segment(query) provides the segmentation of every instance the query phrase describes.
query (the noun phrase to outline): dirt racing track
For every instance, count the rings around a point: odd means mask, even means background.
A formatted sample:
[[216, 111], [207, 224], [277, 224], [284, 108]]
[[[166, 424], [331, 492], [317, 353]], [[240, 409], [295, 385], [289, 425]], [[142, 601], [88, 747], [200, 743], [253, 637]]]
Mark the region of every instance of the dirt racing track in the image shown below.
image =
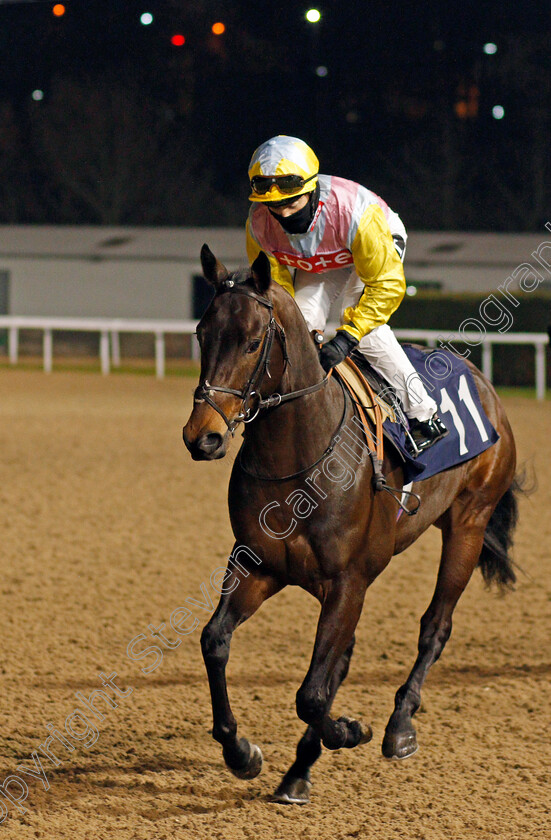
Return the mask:
[[351, 751], [324, 752], [314, 769], [311, 804], [301, 808], [274, 804], [268, 799], [292, 760], [303, 726], [294, 713], [295, 694], [309, 665], [318, 611], [316, 601], [290, 587], [268, 602], [234, 637], [229, 668], [230, 697], [242, 733], [262, 747], [264, 772], [252, 781], [237, 780], [224, 768], [220, 748], [211, 738], [210, 700], [198, 639], [216, 596], [209, 578], [225, 562], [233, 543], [226, 509], [226, 487], [238, 440], [225, 460], [209, 464], [192, 462], [181, 441], [181, 429], [190, 411], [194, 379], [173, 377], [158, 383], [152, 377], [21, 371], [0, 370], [1, 670], [0, 831], [11, 840], [107, 840], [247, 840], [345, 839], [390, 840], [527, 840], [551, 836], [551, 751], [549, 730], [551, 481], [549, 454], [551, 405], [517, 397], [506, 401], [522, 460], [535, 463], [539, 485], [531, 499], [522, 501], [514, 555], [521, 568], [516, 592], [503, 597], [485, 590], [478, 571], [457, 607], [452, 635], [441, 660], [429, 674], [416, 724], [421, 750], [405, 762], [386, 762], [379, 750], [395, 692], [415, 661], [419, 619], [432, 596], [439, 552], [439, 533], [432, 528], [411, 550], [396, 558], [368, 592], [349, 676], [335, 702], [334, 712], [360, 718], [374, 726], [374, 741]]

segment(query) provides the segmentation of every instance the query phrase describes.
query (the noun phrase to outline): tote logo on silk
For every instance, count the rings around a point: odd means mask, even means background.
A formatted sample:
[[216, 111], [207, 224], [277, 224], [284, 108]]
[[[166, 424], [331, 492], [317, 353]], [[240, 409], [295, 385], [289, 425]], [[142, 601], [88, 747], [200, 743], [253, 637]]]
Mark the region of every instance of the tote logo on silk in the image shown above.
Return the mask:
[[291, 254], [280, 251], [274, 251], [273, 253], [278, 262], [289, 267], [297, 268], [307, 272], [318, 273], [340, 268], [353, 264], [353, 257], [350, 251], [346, 249], [328, 253], [318, 254], [311, 257], [307, 257], [302, 255]]

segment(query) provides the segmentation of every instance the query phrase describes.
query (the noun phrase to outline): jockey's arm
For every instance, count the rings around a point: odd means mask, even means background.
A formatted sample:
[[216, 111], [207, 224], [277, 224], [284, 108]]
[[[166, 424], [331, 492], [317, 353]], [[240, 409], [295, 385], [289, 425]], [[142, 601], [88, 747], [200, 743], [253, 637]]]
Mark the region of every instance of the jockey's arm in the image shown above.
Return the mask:
[[356, 272], [365, 284], [365, 288], [357, 305], [346, 308], [341, 328], [358, 340], [378, 326], [386, 324], [393, 312], [398, 308], [405, 294], [406, 282], [402, 263], [395, 248], [391, 232], [382, 210], [378, 205], [370, 205], [362, 217], [351, 247]]
[[288, 268], [280, 264], [273, 255], [262, 248], [252, 234], [250, 227], [250, 220], [248, 219], [246, 225], [246, 241], [247, 253], [250, 266], [263, 249], [269, 260], [272, 279], [282, 286], [294, 297], [293, 279]]

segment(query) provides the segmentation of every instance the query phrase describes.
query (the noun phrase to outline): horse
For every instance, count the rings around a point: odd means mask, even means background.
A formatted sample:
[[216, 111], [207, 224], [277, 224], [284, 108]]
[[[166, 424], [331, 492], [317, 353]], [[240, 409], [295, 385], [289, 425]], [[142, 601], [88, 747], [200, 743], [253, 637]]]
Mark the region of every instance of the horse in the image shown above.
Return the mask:
[[[517, 517], [516, 453], [513, 433], [500, 400], [489, 381], [468, 361], [486, 415], [500, 436], [496, 443], [470, 460], [412, 486], [423, 499], [415, 516], [399, 516], [396, 497], [376, 490], [373, 460], [358, 437], [347, 436], [347, 447], [356, 473], [349, 487], [321, 480], [323, 463], [332, 457], [337, 442], [355, 418], [356, 406], [336, 377], [327, 377], [319, 362], [318, 350], [293, 296], [271, 279], [269, 261], [262, 251], [250, 269], [230, 273], [204, 244], [200, 255], [205, 278], [216, 291], [196, 330], [201, 349], [200, 381], [194, 395], [194, 407], [182, 434], [193, 460], [210, 461], [224, 457], [238, 424], [244, 423], [243, 442], [234, 463], [229, 486], [229, 516], [236, 541], [221, 583], [220, 602], [202, 632], [201, 646], [211, 692], [214, 739], [221, 744], [226, 765], [239, 778], [254, 778], [263, 767], [260, 747], [239, 736], [229, 701], [225, 674], [233, 631], [253, 615], [265, 601], [288, 585], [297, 585], [319, 600], [321, 608], [310, 666], [296, 696], [296, 712], [308, 726], [297, 746], [295, 759], [273, 796], [280, 802], [304, 804], [310, 800], [310, 770], [324, 746], [331, 750], [354, 747], [371, 740], [371, 728], [362, 722], [330, 714], [336, 692], [347, 675], [366, 590], [394, 556], [404, 551], [432, 524], [442, 531], [442, 550], [434, 594], [420, 622], [418, 654], [408, 678], [398, 690], [381, 745], [385, 758], [406, 759], [419, 749], [412, 719], [421, 704], [421, 690], [429, 669], [440, 656], [451, 632], [453, 610], [478, 564], [486, 581], [511, 589], [516, 577], [509, 553]], [[384, 477], [393, 487], [402, 488], [402, 462], [392, 447], [387, 447], [383, 464]]]

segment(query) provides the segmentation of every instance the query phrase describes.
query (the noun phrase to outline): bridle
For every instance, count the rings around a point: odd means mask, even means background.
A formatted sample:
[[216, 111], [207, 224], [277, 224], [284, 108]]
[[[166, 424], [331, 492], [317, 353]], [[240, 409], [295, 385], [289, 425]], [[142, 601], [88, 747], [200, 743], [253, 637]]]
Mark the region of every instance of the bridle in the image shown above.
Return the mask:
[[[273, 315], [273, 302], [229, 278], [219, 285], [216, 297], [224, 293], [241, 294], [253, 299], [268, 310], [269, 318], [262, 340], [262, 349], [251, 375], [241, 390], [210, 384], [207, 379], [195, 389], [194, 403], [206, 402], [221, 416], [232, 435], [239, 422], [250, 423], [257, 417], [261, 410], [277, 407], [284, 402], [301, 397], [319, 390], [327, 384], [328, 376], [311, 386], [285, 394], [275, 393], [266, 398], [262, 398], [259, 388], [265, 375], [271, 378], [269, 367], [274, 338], [278, 338], [281, 346], [284, 362], [283, 376], [290, 362], [287, 351], [286, 336], [284, 329]], [[224, 411], [212, 398], [212, 393], [222, 393], [234, 395], [241, 399], [240, 409], [235, 420], [230, 421]], [[251, 401], [256, 397], [256, 405], [252, 408]]]

